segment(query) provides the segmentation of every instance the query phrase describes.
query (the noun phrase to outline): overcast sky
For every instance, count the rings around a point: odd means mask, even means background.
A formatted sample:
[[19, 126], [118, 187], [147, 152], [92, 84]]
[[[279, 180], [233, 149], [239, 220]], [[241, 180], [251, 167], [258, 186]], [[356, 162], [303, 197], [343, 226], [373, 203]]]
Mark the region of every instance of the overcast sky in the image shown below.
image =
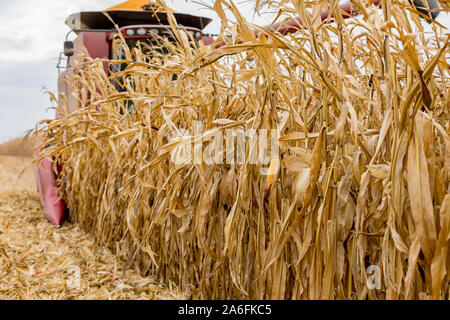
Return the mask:
[[[88, 11], [103, 10], [123, 1], [119, 0], [0, 0], [0, 19], [2, 27], [0, 34], [0, 142], [22, 135], [27, 130], [33, 128], [40, 119], [53, 118], [54, 111], [45, 111], [51, 104], [44, 90], [55, 91], [58, 73], [56, 67], [58, 56], [69, 28], [63, 23], [70, 14], [81, 11]], [[216, 20], [209, 25], [205, 31], [211, 33], [217, 33], [219, 28], [217, 17], [214, 12], [204, 9], [200, 5], [182, 0], [166, 0], [167, 4], [177, 11], [210, 17]], [[252, 21], [250, 6], [240, 4], [238, 8]], [[253, 19], [254, 23], [263, 24], [270, 18], [266, 16]], [[441, 23], [449, 24], [449, 16], [445, 15], [440, 18]]]

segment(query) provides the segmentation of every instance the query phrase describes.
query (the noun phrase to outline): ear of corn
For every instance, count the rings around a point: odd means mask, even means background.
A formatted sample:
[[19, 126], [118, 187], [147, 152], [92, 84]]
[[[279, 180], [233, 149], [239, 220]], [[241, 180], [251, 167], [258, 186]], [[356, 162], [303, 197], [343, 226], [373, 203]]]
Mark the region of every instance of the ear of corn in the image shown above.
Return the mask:
[[[103, 73], [101, 61], [87, 58], [79, 62], [72, 78], [67, 79], [81, 108], [71, 113], [66, 110], [67, 97], [61, 97], [59, 108], [66, 111], [63, 118], [40, 127], [37, 134], [51, 137], [43, 155], [58, 157], [64, 164], [61, 192], [69, 207], [71, 219], [93, 235], [99, 245], [110, 247], [128, 265], [176, 284], [195, 298], [228, 299], [448, 299], [450, 274], [449, 117], [450, 98], [448, 37], [435, 22], [434, 34], [425, 35], [419, 19], [410, 9], [408, 1], [383, 1], [383, 10], [365, 6], [366, 1], [354, 2], [363, 14], [361, 19], [343, 20], [335, 2], [315, 1], [316, 8], [303, 1], [271, 1], [265, 5], [277, 5], [282, 18], [301, 16], [305, 27], [292, 35], [284, 36], [261, 29], [258, 38], [231, 0], [216, 0], [214, 7], [224, 24], [218, 42], [227, 39], [227, 44], [217, 49], [191, 46], [185, 32], [173, 29], [179, 42], [164, 44], [171, 54], [162, 55], [155, 51], [149, 58], [138, 48], [125, 48], [127, 68], [109, 78]], [[203, 160], [174, 164], [170, 155], [178, 146], [194, 141], [193, 156], [198, 158], [197, 140], [230, 129], [278, 129], [280, 136], [280, 161], [272, 160], [268, 176], [262, 175], [261, 166], [247, 162], [255, 145], [248, 144], [243, 164], [206, 164]], [[337, 21], [333, 24], [323, 24], [317, 18], [318, 8], [330, 10]], [[381, 269], [381, 279], [378, 289], [367, 286], [373, 277], [371, 265]], [[119, 93], [110, 81], [118, 77], [123, 77], [125, 90]], [[236, 24], [227, 23], [226, 13], [234, 17]], [[194, 123], [201, 124], [205, 130], [195, 132]]]

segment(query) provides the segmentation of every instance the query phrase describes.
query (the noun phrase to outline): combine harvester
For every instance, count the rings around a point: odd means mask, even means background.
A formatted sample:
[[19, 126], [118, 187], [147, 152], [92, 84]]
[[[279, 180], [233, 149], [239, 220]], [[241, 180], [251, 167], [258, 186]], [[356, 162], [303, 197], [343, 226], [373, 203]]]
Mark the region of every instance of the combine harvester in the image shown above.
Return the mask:
[[[120, 32], [131, 49], [139, 42], [151, 45], [154, 38], [171, 38], [171, 28], [168, 21], [167, 12], [163, 11], [154, 1], [130, 0], [106, 10], [112, 21], [102, 12], [82, 12], [71, 15], [66, 21], [72, 32], [77, 33], [77, 38], [73, 41], [64, 41], [64, 54], [67, 58], [67, 69], [60, 73], [58, 81], [58, 91], [69, 97], [69, 110], [75, 110], [76, 104], [65, 81], [73, 74], [75, 62], [79, 60], [84, 47], [92, 58], [109, 59], [122, 59], [121, 54], [114, 44], [114, 39], [117, 34], [114, 23], [118, 26]], [[65, 204], [58, 194], [58, 176], [61, 166], [57, 166], [57, 172], [55, 172], [52, 159], [44, 158], [35, 168], [37, 187], [41, 200], [46, 218], [56, 225], [60, 227], [68, 213]], [[211, 22], [209, 18], [177, 13], [169, 9], [177, 21], [179, 28], [189, 32], [194, 40], [198, 42], [202, 41], [206, 46], [214, 43], [213, 37], [203, 33], [204, 28]], [[439, 13], [439, 5], [437, 0], [414, 0], [414, 5], [423, 18], [430, 19], [435, 19]], [[301, 19], [294, 20], [265, 27], [271, 31], [280, 33], [284, 35], [298, 31], [302, 24]], [[355, 7], [348, 2], [340, 5], [344, 18], [352, 17], [359, 14]], [[321, 13], [321, 21], [333, 22], [328, 11]], [[109, 76], [111, 66], [105, 61], [104, 66], [105, 73]], [[381, 0], [373, 0], [373, 5], [381, 7]], [[37, 149], [35, 155], [39, 157], [41, 149]], [[58, 69], [62, 68], [58, 63]]]
[[[154, 38], [170, 38], [172, 34], [167, 15], [154, 1], [130, 0], [106, 10], [111, 20], [102, 11], [76, 13], [67, 18], [66, 23], [71, 29], [64, 42], [64, 52], [61, 53], [60, 57], [64, 54], [67, 58], [67, 65], [59, 75], [58, 82], [58, 91], [68, 97], [69, 110], [75, 110], [76, 103], [65, 80], [71, 77], [76, 63], [79, 59], [85, 47], [91, 58], [110, 59], [122, 59], [121, 52], [117, 48], [114, 40], [118, 33], [114, 23], [118, 26], [120, 32], [130, 48], [136, 47], [138, 41], [151, 45]], [[53, 163], [51, 159], [45, 158], [35, 167], [35, 172], [37, 187], [41, 200], [46, 218], [59, 227], [67, 216], [67, 208], [58, 195], [57, 181], [58, 173], [53, 168]], [[207, 46], [214, 41], [211, 36], [205, 35], [202, 31], [212, 20], [208, 18], [178, 13], [169, 9], [176, 19], [180, 28], [190, 33], [195, 41], [203, 41]], [[73, 41], [66, 41], [71, 32], [77, 33], [77, 38]], [[105, 62], [104, 67], [105, 74], [109, 75], [111, 66]], [[41, 150], [36, 149], [35, 154], [38, 158]], [[60, 59], [58, 70], [62, 69]], [[60, 117], [57, 112], [56, 118]]]

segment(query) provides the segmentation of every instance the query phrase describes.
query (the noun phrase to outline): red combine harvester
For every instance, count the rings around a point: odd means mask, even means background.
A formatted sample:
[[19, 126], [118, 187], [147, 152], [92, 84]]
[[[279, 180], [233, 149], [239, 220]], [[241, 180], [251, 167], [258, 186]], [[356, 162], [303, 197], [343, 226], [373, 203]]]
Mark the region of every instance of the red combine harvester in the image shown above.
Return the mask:
[[[171, 38], [171, 28], [168, 21], [167, 13], [162, 11], [156, 3], [139, 0], [130, 0], [107, 10], [110, 19], [102, 12], [81, 12], [69, 16], [65, 23], [72, 29], [68, 35], [73, 32], [77, 34], [77, 38], [73, 41], [64, 41], [64, 54], [67, 58], [67, 66], [64, 71], [59, 73], [58, 84], [58, 91], [68, 96], [69, 110], [75, 111], [76, 102], [65, 80], [70, 78], [73, 73], [75, 64], [79, 59], [84, 49], [86, 49], [90, 57], [104, 59], [122, 59], [121, 51], [117, 49], [114, 40], [118, 33], [115, 24], [117, 25], [127, 44], [131, 48], [136, 46], [138, 41], [144, 44], [151, 45], [154, 38]], [[44, 158], [35, 168], [35, 174], [38, 192], [39, 192], [45, 215], [51, 222], [58, 226], [62, 224], [67, 215], [67, 209], [63, 201], [58, 194], [57, 179], [61, 166], [55, 172], [52, 159]], [[169, 9], [176, 19], [180, 28], [190, 33], [194, 40], [201, 41], [208, 45], [214, 41], [213, 37], [203, 33], [203, 29], [210, 23], [212, 19], [186, 14], [177, 13]], [[111, 66], [104, 62], [104, 72], [109, 75]], [[42, 149], [35, 150], [35, 156], [38, 157]], [[60, 60], [58, 70], [62, 69]], [[57, 112], [56, 119], [61, 116]]]
[[[80, 53], [86, 48], [88, 53], [92, 58], [111, 59], [121, 59], [121, 53], [115, 46], [113, 41], [118, 32], [114, 23], [119, 27], [119, 31], [123, 36], [130, 48], [135, 47], [138, 41], [152, 46], [152, 40], [156, 37], [171, 37], [170, 28], [166, 12], [161, 11], [158, 5], [152, 1], [130, 0], [107, 10], [111, 20], [102, 12], [81, 12], [70, 16], [65, 22], [78, 37], [73, 41], [65, 41], [63, 54], [67, 57], [67, 69], [60, 73], [58, 80], [58, 91], [65, 94], [69, 99], [69, 110], [75, 110], [76, 104], [64, 79], [70, 78], [73, 73], [75, 63], [80, 57]], [[46, 218], [57, 226], [61, 226], [68, 213], [64, 202], [58, 194], [57, 179], [61, 166], [55, 172], [52, 159], [45, 158], [35, 166], [36, 183]], [[203, 30], [212, 20], [208, 18], [178, 13], [169, 9], [176, 19], [179, 27], [191, 34], [195, 41], [203, 41], [205, 45], [211, 45], [214, 41], [211, 35], [204, 34]], [[437, 18], [439, 5], [437, 0], [414, 0], [413, 4], [423, 17], [433, 19]], [[286, 34], [296, 32], [302, 25], [301, 19], [294, 20], [266, 27], [270, 31]], [[345, 19], [359, 14], [355, 7], [349, 3], [339, 5]], [[332, 18], [328, 12], [322, 12], [321, 20], [331, 22]], [[104, 62], [104, 70], [106, 74], [110, 74], [110, 65]], [[373, 5], [381, 6], [381, 0], [373, 0]], [[41, 149], [37, 149], [34, 156], [39, 157]], [[62, 68], [58, 63], [58, 69]]]

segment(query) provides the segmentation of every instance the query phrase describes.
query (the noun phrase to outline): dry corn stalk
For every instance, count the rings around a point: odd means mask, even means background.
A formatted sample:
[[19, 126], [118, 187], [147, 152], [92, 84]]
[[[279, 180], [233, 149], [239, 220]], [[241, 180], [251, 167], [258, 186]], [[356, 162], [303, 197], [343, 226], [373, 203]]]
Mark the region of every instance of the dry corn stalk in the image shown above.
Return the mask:
[[[449, 172], [450, 166], [449, 113], [450, 101], [448, 35], [434, 22], [434, 34], [425, 35], [421, 22], [407, 1], [383, 1], [383, 10], [366, 5], [367, 1], [354, 1], [363, 15], [360, 19], [343, 20], [336, 1], [314, 1], [315, 7], [305, 1], [270, 1], [280, 9], [280, 19], [301, 16], [305, 26], [293, 35], [282, 36], [249, 24], [230, 0], [216, 0], [214, 7], [224, 24], [217, 43], [226, 39], [226, 45], [219, 48], [191, 46], [192, 42], [182, 31], [173, 29], [179, 41], [162, 43], [170, 54], [160, 55], [161, 50], [144, 55], [142, 49], [125, 47], [127, 69], [107, 77], [103, 72], [101, 61], [89, 59], [80, 62], [69, 82], [81, 107], [73, 113], [67, 112], [67, 97], [61, 96], [58, 108], [65, 111], [64, 117], [40, 128], [39, 135], [52, 137], [44, 154], [60, 159], [64, 164], [61, 192], [69, 207], [72, 220], [91, 233], [100, 245], [109, 247], [144, 274], [151, 274], [175, 283], [195, 298], [256, 299], [449, 299], [450, 261], [449, 248], [450, 220]], [[270, 159], [269, 176], [262, 175], [262, 166], [248, 161], [258, 144], [247, 143], [242, 163], [227, 164], [198, 162], [174, 163], [171, 157], [180, 146], [196, 145], [195, 154], [206, 145], [205, 139], [231, 128], [249, 130], [276, 129], [279, 133], [279, 162]], [[323, 25], [317, 17], [317, 8], [330, 10], [337, 22]], [[111, 81], [123, 78], [124, 88], [120, 93]], [[231, 12], [236, 22], [231, 24], [225, 12]], [[202, 131], [195, 130], [194, 123], [204, 127]]]

